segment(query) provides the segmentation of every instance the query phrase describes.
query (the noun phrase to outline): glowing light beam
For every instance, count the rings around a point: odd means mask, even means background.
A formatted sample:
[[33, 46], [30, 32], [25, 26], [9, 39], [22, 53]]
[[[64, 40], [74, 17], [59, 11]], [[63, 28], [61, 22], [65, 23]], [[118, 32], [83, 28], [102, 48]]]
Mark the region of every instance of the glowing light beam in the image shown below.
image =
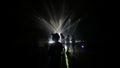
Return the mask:
[[65, 50], [64, 49], [65, 59], [67, 68], [69, 68], [69, 62], [68, 57]]
[[65, 5], [62, 7], [58, 9], [62, 9], [60, 11], [56, 11], [54, 7], [51, 5], [51, 8], [48, 8], [46, 5], [46, 9], [48, 16], [45, 17], [47, 18], [41, 17], [43, 16], [39, 16], [36, 18], [40, 21], [37, 22], [39, 22], [41, 26], [39, 26], [44, 28], [44, 30], [45, 30], [49, 33], [47, 34], [52, 33], [63, 33], [67, 34], [65, 33], [70, 34], [74, 33], [75, 29], [76, 31], [77, 26], [80, 21], [80, 19], [77, 20], [73, 22], [74, 21], [70, 21], [74, 19], [72, 19], [73, 17], [72, 18], [73, 14], [70, 10], [68, 11], [69, 10], [65, 8]]

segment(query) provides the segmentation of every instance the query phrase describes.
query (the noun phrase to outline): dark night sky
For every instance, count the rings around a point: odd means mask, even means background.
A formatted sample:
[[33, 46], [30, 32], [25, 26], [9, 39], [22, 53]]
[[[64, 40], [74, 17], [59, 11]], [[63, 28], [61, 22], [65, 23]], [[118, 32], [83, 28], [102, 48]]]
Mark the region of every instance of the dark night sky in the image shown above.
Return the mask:
[[[44, 8], [43, 3], [47, 2], [48, 3], [49, 1], [56, 5], [56, 6], [60, 6], [57, 4], [61, 4], [61, 0], [33, 0], [29, 1], [21, 0], [20, 1], [12, 2], [13, 1], [8, 2], [7, 7], [8, 5], [8, 20], [6, 21], [10, 22], [9, 29], [8, 28], [9, 38], [10, 36], [9, 40], [13, 41], [11, 43], [12, 51], [10, 51], [12, 55], [11, 56], [11, 57], [16, 56], [13, 54], [17, 54], [17, 56], [15, 57], [19, 58], [19, 53], [20, 55], [24, 55], [28, 54], [25, 52], [30, 48], [37, 48], [38, 43], [37, 43], [39, 39], [43, 38], [47, 38], [46, 36], [47, 34], [42, 30], [38, 29], [37, 24], [35, 21], [34, 14], [37, 15], [33, 9], [34, 9], [40, 12], [38, 13], [44, 16], [45, 12]], [[88, 45], [88, 49], [90, 49], [94, 52], [94, 56], [97, 63], [95, 64], [97, 64], [104, 60], [99, 59], [99, 57], [103, 57], [103, 48], [105, 40], [105, 34], [104, 27], [105, 23], [103, 19], [104, 15], [104, 9], [103, 11], [104, 5], [104, 4], [103, 0], [75, 0], [66, 0], [69, 6], [73, 9], [75, 9], [75, 17], [76, 19], [80, 17], [83, 18], [83, 19], [79, 25], [77, 30], [80, 35], [80, 37], [86, 41]], [[33, 49], [33, 53], [35, 50], [36, 49]], [[27, 61], [28, 60], [24, 61], [27, 62]], [[102, 48], [102, 52], [101, 50]], [[25, 59], [24, 57], [23, 59]]]

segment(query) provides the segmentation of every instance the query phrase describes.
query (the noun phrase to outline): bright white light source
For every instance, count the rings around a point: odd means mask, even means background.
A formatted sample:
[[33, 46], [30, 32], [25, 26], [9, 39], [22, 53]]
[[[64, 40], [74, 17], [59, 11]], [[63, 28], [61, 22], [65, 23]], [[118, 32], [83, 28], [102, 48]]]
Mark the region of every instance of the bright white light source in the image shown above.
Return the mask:
[[72, 43], [72, 41], [68, 41], [71, 43]]
[[65, 51], [67, 51], [67, 46], [65, 44]]
[[45, 14], [49, 14], [44, 18], [43, 16], [42, 18], [40, 14], [39, 16], [41, 17], [36, 16], [39, 21], [37, 22], [39, 22], [41, 26], [39, 26], [45, 29], [43, 30], [45, 30], [49, 33], [62, 33], [73, 34], [75, 31], [77, 27], [79, 22], [80, 22], [80, 18], [79, 17], [77, 21], [76, 19], [73, 23], [73, 12], [70, 11], [66, 9], [68, 7], [64, 6], [60, 6], [62, 7], [59, 9], [63, 9], [58, 11], [60, 12], [58, 13], [54, 13], [57, 12], [58, 12], [55, 8], [55, 6], [48, 6], [50, 7], [46, 6], [46, 10], [47, 8], [46, 12], [48, 12]]
[[84, 48], [84, 45], [80, 46], [83, 48]]
[[49, 40], [48, 43], [51, 44], [55, 42], [53, 40]]

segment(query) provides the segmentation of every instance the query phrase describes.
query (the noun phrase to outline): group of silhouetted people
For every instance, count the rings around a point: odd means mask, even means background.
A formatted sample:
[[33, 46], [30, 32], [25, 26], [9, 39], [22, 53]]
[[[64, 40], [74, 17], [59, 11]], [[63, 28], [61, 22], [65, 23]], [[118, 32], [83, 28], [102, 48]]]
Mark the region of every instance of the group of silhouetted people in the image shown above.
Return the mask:
[[68, 36], [67, 34], [66, 39], [63, 34], [61, 34], [62, 42], [61, 43], [67, 46], [67, 52], [69, 52], [70, 46], [71, 44], [73, 49], [74, 51], [75, 49], [75, 38], [72, 34], [71, 38], [69, 34]]
[[49, 54], [50, 58], [49, 56], [50, 62], [50, 68], [60, 68], [61, 64], [61, 55], [63, 51], [63, 47], [64, 48], [62, 44], [59, 42], [58, 41], [60, 37], [57, 33], [56, 34], [52, 34], [52, 39], [54, 42], [54, 43], [50, 45], [49, 52]]
[[[50, 68], [60, 68], [61, 66], [61, 58], [64, 52], [62, 51], [64, 51], [64, 47], [63, 44], [66, 44], [67, 45], [67, 51], [69, 51], [70, 43], [70, 37], [71, 36], [67, 35], [66, 39], [63, 34], [60, 34], [60, 37], [58, 33], [54, 33], [56, 34], [52, 34], [52, 41], [53, 39], [54, 43], [50, 44], [49, 51], [48, 50], [49, 57], [50, 63], [49, 61], [50, 65]], [[75, 44], [75, 39], [73, 38], [71, 39], [73, 48], [74, 48]], [[60, 44], [59, 40], [61, 38], [62, 39]], [[66, 43], [65, 42], [66, 40]]]

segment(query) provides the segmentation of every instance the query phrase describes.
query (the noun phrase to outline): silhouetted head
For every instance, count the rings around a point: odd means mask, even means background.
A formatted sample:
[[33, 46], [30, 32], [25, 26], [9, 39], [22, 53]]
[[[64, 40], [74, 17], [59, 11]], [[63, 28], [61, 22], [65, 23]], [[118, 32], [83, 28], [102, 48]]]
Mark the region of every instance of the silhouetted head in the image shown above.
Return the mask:
[[62, 39], [64, 39], [64, 36], [61, 32], [60, 34]]
[[67, 35], [67, 37], [70, 37], [70, 35]]
[[52, 34], [52, 40], [55, 40], [53, 41], [58, 42], [59, 38], [60, 38], [58, 34], [59, 33], [54, 33], [56, 34]]

